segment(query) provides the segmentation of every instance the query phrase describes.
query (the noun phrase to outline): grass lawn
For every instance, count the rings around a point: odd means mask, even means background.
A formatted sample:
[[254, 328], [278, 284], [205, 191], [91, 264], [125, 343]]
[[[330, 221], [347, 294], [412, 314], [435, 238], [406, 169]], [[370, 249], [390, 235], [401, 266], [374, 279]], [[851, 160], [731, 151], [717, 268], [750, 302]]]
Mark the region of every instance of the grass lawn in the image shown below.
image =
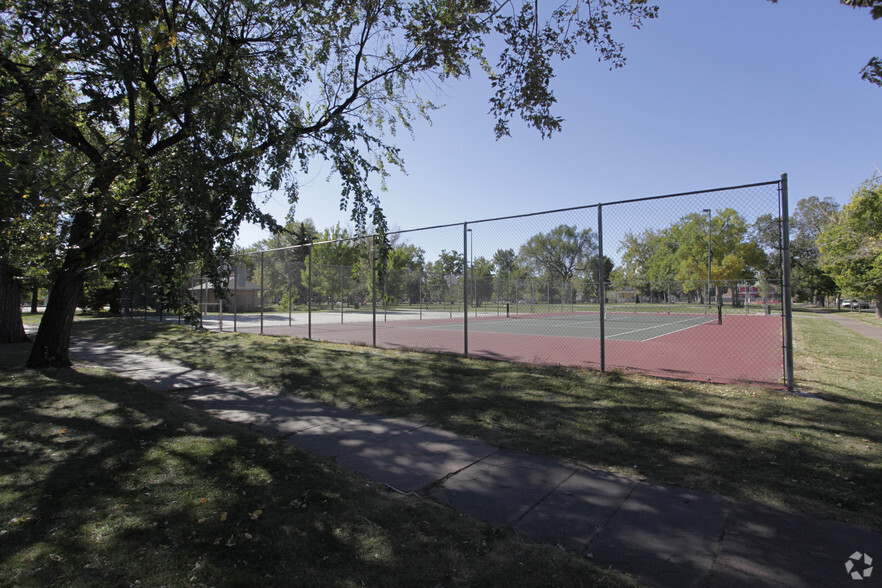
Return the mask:
[[840, 316], [842, 316], [877, 326], [882, 327], [882, 320], [875, 317], [875, 309], [869, 309], [871, 310], [863, 309], [861, 312], [848, 310], [838, 310], [833, 309], [830, 313]]
[[125, 320], [78, 321], [77, 332], [275, 389], [337, 405], [391, 416], [412, 418], [504, 447], [568, 459], [581, 464], [633, 476], [787, 508], [882, 530], [882, 364], [882, 345], [818, 316], [794, 318], [798, 389], [824, 398], [802, 397], [756, 387], [670, 381], [635, 375], [521, 365], [417, 352], [401, 352], [236, 333], [198, 333], [185, 328]]
[[816, 315], [821, 313], [850, 318], [856, 320], [882, 328], [882, 320], [876, 318], [875, 312], [875, 308], [858, 310], [845, 308], [836, 310], [835, 304], [828, 308], [822, 308], [804, 303], [792, 305], [795, 315]]
[[396, 495], [282, 442], [265, 439], [237, 426], [218, 422], [124, 378], [96, 369], [30, 371], [21, 368], [28, 345], [0, 345], [0, 572], [0, 586], [293, 586], [538, 585], [631, 586], [631, 581], [553, 547], [528, 544], [509, 531], [494, 529], [419, 497]]
[[[216, 423], [121, 378], [86, 370], [37, 373], [6, 367], [1, 388], [3, 460], [16, 466], [0, 479], [1, 584], [21, 573], [34, 584], [58, 572], [75, 584], [141, 578], [176, 584], [193, 572], [198, 583], [253, 581], [257, 569], [268, 575], [266, 583], [339, 584], [595, 584], [597, 570], [558, 551], [523, 544], [506, 532], [494, 531], [422, 500], [391, 496], [283, 444], [260, 439], [234, 426]], [[755, 387], [667, 381], [635, 375], [519, 365], [415, 352], [399, 352], [234, 333], [202, 333], [175, 326], [126, 320], [77, 320], [75, 332], [278, 390], [361, 410], [416, 419], [509, 448], [550, 455], [632, 476], [782, 507], [882, 530], [882, 345], [816, 315], [794, 318], [797, 387], [820, 397], [797, 396]], [[522, 576], [520, 561], [533, 571], [561, 574], [554, 578]], [[23, 355], [5, 359], [7, 367], [23, 361]]]

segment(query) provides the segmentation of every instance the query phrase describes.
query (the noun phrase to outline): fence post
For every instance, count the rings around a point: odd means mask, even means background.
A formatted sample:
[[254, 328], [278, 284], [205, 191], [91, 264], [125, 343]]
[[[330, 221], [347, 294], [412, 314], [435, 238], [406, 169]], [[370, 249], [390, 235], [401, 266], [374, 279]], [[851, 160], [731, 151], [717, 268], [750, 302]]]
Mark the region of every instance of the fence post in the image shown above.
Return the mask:
[[603, 255], [603, 236], [602, 213], [602, 204], [598, 204], [598, 295], [600, 306], [600, 371], [605, 372], [605, 283]]
[[308, 265], [307, 304], [308, 326], [308, 339], [312, 340], [312, 264], [313, 244], [310, 242], [308, 252]]
[[293, 264], [290, 263], [290, 258], [289, 254], [292, 250], [285, 250], [285, 270], [287, 283], [288, 319], [289, 327], [292, 327], [292, 282]]
[[205, 290], [206, 282], [204, 278], [204, 266], [200, 266], [200, 283], [199, 287], [200, 297], [200, 302], [202, 307], [199, 312], [199, 321], [200, 328], [204, 328], [204, 311], [206, 307], [206, 301]]
[[[178, 306], [177, 313], [178, 325], [181, 325], [182, 321], [182, 310], [184, 295], [185, 292], [189, 300], [189, 290], [180, 293], [180, 300], [177, 306]], [[181, 280], [181, 289], [185, 288], [185, 282], [186, 278], [182, 273]], [[191, 285], [192, 288], [192, 282]]]
[[371, 275], [372, 285], [371, 289], [372, 293], [372, 343], [373, 347], [377, 347], [377, 322], [376, 318], [377, 310], [376, 274], [376, 236], [373, 235], [371, 245]]
[[789, 232], [790, 228], [789, 219], [788, 186], [788, 178], [785, 172], [781, 177], [780, 190], [781, 195], [782, 237], [783, 275], [783, 292], [784, 334], [784, 345], [785, 375], [788, 391], [793, 392], [794, 386], [792, 319], [791, 280], [790, 245]]
[[468, 295], [467, 291], [468, 281], [468, 223], [463, 223], [463, 247], [464, 251], [463, 258], [463, 322], [464, 344], [464, 354], [466, 358], [469, 355], [468, 344]]

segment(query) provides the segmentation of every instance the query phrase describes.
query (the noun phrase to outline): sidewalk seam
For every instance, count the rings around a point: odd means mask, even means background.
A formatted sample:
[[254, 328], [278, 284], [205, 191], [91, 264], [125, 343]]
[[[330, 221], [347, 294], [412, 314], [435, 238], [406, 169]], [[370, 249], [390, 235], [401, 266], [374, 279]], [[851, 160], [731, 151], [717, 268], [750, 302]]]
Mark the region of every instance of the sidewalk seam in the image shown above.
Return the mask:
[[710, 565], [702, 583], [705, 588], [710, 586], [723, 545], [730, 521], [730, 517], [732, 513], [734, 502], [731, 500], [727, 500], [725, 513], [722, 528], [718, 536], [716, 548]]
[[451, 472], [441, 478], [430, 483], [417, 490], [421, 495], [434, 501], [441, 504], [450, 505], [435, 498], [428, 495], [429, 491], [439, 486], [451, 478], [471, 467], [502, 451], [502, 448], [491, 445], [496, 450], [469, 464], [464, 466], [458, 470]]
[[585, 548], [585, 555], [588, 556], [590, 552], [589, 551], [593, 543], [600, 534], [608, 527], [611, 522], [620, 511], [626, 502], [630, 499], [640, 482], [634, 479], [634, 483], [631, 488], [616, 509], [609, 516], [604, 523], [597, 528], [587, 542]]
[[537, 500], [519, 516], [517, 518], [507, 525], [507, 527], [512, 529], [537, 507], [543, 503], [550, 496], [555, 492], [566, 482], [578, 473], [582, 469], [576, 466], [571, 466], [574, 468], [569, 475], [565, 477], [562, 481]]

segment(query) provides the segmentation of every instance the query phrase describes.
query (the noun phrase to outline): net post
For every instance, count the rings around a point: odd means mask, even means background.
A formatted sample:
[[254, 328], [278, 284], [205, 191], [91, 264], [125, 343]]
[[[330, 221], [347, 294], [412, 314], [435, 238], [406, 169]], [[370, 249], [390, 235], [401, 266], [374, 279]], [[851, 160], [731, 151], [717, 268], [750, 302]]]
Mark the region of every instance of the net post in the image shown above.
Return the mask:
[[783, 276], [783, 293], [782, 302], [784, 326], [783, 332], [784, 338], [784, 363], [786, 384], [788, 391], [793, 392], [794, 388], [792, 317], [791, 282], [790, 245], [789, 233], [790, 231], [788, 193], [788, 177], [785, 172], [781, 177], [780, 190], [782, 246]]
[[598, 204], [597, 210], [598, 232], [598, 298], [600, 306], [600, 371], [605, 373], [605, 287], [603, 255], [603, 235], [602, 212], [602, 204]]

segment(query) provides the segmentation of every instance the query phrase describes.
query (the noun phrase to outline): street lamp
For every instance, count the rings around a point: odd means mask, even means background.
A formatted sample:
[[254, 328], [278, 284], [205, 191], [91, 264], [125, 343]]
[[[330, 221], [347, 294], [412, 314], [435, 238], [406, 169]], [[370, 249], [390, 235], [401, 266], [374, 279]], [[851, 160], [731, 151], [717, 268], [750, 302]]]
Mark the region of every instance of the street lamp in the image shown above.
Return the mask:
[[702, 212], [707, 213], [708, 217], [708, 271], [707, 284], [706, 307], [709, 311], [711, 280], [711, 241], [711, 209], [703, 209]]

